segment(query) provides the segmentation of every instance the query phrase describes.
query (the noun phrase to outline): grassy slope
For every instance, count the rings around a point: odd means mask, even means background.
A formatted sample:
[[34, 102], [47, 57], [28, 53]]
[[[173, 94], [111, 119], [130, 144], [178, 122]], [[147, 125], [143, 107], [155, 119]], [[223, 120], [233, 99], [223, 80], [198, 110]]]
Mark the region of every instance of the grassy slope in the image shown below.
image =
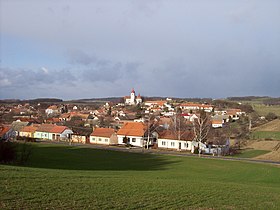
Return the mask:
[[252, 139], [267, 139], [280, 140], [280, 121], [279, 119], [275, 119], [277, 120], [274, 120], [258, 127], [254, 128], [252, 133], [251, 136]]
[[271, 151], [265, 150], [258, 150], [246, 149], [248, 150], [243, 150], [242, 153], [234, 155], [234, 157], [248, 158], [252, 158], [262, 155], [269, 153]]
[[49, 145], [35, 145], [32, 158], [27, 167], [5, 166], [0, 164], [0, 209], [13, 209], [17, 208], [26, 209], [40, 209], [44, 208], [67, 209], [101, 209], [154, 208], [177, 209], [188, 208], [195, 209], [199, 208], [206, 209], [214, 208], [223, 209], [238, 209], [243, 208], [256, 209], [277, 209], [280, 205], [280, 168], [267, 165], [228, 161], [181, 157], [147, 155], [89, 149]]
[[278, 105], [271, 106], [267, 106], [263, 104], [252, 104], [254, 110], [261, 116], [266, 116], [267, 114], [271, 112], [271, 113], [275, 113], [278, 116], [280, 116], [280, 106]]

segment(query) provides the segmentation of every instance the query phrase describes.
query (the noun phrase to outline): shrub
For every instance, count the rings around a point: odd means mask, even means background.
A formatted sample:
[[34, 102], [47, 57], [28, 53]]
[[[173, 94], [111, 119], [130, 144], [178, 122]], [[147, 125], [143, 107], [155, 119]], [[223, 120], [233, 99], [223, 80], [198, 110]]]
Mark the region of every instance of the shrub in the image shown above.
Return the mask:
[[27, 162], [31, 154], [31, 145], [24, 143], [18, 143], [6, 141], [0, 141], [0, 162], [2, 163], [6, 163], [19, 164], [21, 165]]
[[16, 159], [17, 154], [16, 149], [16, 145], [13, 143], [12, 142], [0, 141], [0, 162], [5, 163], [14, 162]]

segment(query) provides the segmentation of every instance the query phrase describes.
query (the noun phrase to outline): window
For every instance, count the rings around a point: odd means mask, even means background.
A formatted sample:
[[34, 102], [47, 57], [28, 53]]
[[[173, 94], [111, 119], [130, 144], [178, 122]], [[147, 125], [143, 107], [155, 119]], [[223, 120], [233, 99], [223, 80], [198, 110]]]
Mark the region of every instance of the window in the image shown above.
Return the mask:
[[95, 141], [95, 138], [92, 138], [93, 141]]
[[174, 147], [175, 146], [175, 142], [171, 142], [171, 146]]
[[136, 142], [136, 138], [132, 138], [132, 142]]
[[162, 141], [162, 146], [166, 146], [166, 142], [164, 141]]
[[101, 137], [100, 139], [99, 137], [99, 141], [102, 141]]
[[105, 142], [108, 142], [108, 139], [105, 139]]

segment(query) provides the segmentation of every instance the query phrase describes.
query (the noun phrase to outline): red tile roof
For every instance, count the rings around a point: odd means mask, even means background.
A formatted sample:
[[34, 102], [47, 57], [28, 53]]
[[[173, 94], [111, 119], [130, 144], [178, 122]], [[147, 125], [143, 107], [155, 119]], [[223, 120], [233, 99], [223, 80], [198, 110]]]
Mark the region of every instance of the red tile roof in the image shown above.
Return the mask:
[[5, 135], [11, 128], [11, 126], [2, 126], [4, 127], [0, 127], [0, 135], [1, 137]]
[[22, 128], [21, 131], [21, 132], [25, 132], [34, 133], [38, 128], [39, 127], [30, 126], [26, 126]]
[[117, 133], [118, 135], [133, 136], [144, 136], [146, 129], [147, 126], [143, 123], [139, 122], [126, 122], [123, 126]]
[[[174, 132], [173, 132], [170, 130], [166, 130], [164, 131], [159, 134], [159, 138], [163, 139], [178, 140], [179, 140], [179, 135]], [[194, 137], [194, 133], [191, 131], [184, 131], [186, 132], [181, 132], [180, 139], [181, 140], [188, 141], [192, 141]]]
[[51, 129], [55, 126], [57, 125], [51, 124], [43, 124], [39, 127], [38, 127], [37, 131], [40, 132], [50, 132]]
[[107, 137], [110, 138], [112, 135], [113, 134], [115, 133], [115, 130], [111, 128], [95, 128], [93, 132], [92, 131], [91, 136]]
[[67, 129], [69, 129], [65, 126], [54, 126], [50, 131], [50, 133], [62, 133]]

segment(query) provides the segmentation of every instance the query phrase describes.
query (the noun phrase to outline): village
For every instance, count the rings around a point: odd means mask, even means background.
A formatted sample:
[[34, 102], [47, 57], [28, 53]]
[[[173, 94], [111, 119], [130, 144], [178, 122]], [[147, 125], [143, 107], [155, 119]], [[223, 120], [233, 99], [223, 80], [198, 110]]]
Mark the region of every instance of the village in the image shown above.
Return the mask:
[[96, 109], [85, 105], [65, 104], [55, 103], [44, 107], [39, 103], [34, 107], [29, 104], [19, 104], [12, 107], [6, 106], [1, 106], [1, 114], [13, 113], [9, 123], [2, 116], [1, 135], [1, 140], [49, 141], [64, 142], [71, 144], [89, 144], [132, 147], [137, 147], [145, 149], [157, 149], [183, 151], [194, 153], [200, 153], [216, 155], [226, 155], [230, 153], [230, 146], [237, 142], [230, 140], [235, 135], [229, 131], [231, 128], [230, 124], [237, 121], [242, 117], [246, 117], [246, 113], [240, 109], [235, 108], [225, 109], [218, 109], [209, 103], [178, 102], [168, 98], [164, 100], [143, 101], [142, 97], [132, 89], [129, 96], [125, 96], [122, 103], [115, 103], [107, 102]]

